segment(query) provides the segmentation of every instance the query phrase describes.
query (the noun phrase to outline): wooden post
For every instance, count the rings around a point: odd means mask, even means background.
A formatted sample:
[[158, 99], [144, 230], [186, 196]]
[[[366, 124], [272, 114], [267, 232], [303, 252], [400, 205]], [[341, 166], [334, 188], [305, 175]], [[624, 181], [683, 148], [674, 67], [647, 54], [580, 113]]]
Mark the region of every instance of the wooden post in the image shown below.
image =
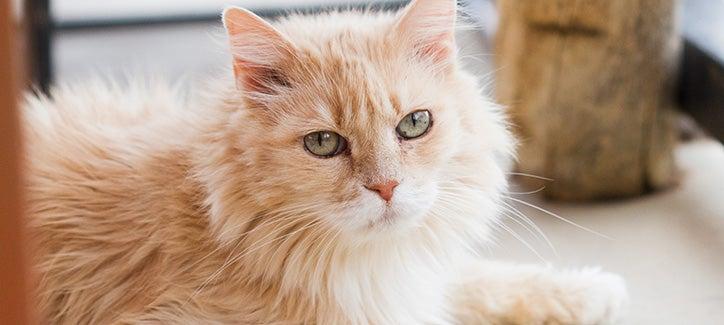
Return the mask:
[[672, 149], [675, 141], [672, 111], [675, 93], [673, 88], [680, 49], [676, 22], [677, 0], [499, 0], [500, 24], [496, 42], [497, 65], [496, 94], [500, 102], [509, 106], [521, 140], [519, 170], [555, 180], [545, 184], [545, 196], [556, 199], [579, 200], [631, 196], [672, 184], [674, 176]]
[[26, 252], [27, 246], [24, 242], [24, 223], [22, 217], [22, 205], [20, 167], [21, 152], [17, 108], [18, 91], [17, 87], [20, 76], [17, 53], [18, 48], [13, 38], [18, 34], [14, 30], [16, 19], [11, 12], [10, 1], [0, 1], [0, 324], [30, 324], [33, 320], [30, 315], [31, 308], [29, 302], [29, 286]]

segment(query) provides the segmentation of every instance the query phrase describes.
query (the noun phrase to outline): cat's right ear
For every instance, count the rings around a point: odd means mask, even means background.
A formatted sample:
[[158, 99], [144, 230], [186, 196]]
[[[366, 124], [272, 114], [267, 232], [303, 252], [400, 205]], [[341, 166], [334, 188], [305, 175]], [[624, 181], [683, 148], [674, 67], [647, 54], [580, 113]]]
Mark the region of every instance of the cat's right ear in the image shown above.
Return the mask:
[[285, 36], [271, 25], [253, 13], [245, 9], [236, 7], [229, 7], [224, 10], [222, 18], [230, 43], [233, 60], [233, 68], [238, 88], [248, 91], [266, 93], [272, 93], [274, 88], [285, 82], [281, 73], [280, 64], [294, 56], [295, 47]]

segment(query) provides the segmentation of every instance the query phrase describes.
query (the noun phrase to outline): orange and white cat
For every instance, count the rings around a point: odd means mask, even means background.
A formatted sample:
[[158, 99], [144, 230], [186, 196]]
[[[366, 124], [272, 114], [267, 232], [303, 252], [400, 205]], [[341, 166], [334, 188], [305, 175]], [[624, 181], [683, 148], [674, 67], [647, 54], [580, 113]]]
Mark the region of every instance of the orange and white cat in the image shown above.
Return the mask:
[[212, 84], [213, 95], [189, 102], [164, 86], [138, 84], [130, 89], [93, 84], [55, 89], [51, 98], [29, 98], [24, 115], [28, 154], [28, 207], [33, 234], [38, 244], [38, 308], [49, 324], [607, 324], [617, 321], [627, 297], [622, 278], [595, 270], [557, 271], [546, 267], [510, 265], [480, 260], [474, 250], [487, 240], [498, 218], [514, 143], [499, 108], [481, 95], [475, 79], [459, 68], [454, 41], [456, 5], [454, 0], [416, 0], [398, 13], [343, 12], [284, 18], [273, 26], [246, 10], [229, 7], [223, 17], [233, 56], [233, 74]]

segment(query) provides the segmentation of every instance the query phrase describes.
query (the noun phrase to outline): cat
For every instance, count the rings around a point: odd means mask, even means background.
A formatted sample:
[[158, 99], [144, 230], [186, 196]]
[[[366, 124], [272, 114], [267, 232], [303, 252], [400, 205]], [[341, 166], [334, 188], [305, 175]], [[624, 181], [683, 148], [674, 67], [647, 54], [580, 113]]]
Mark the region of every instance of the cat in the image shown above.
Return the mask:
[[228, 75], [210, 83], [210, 94], [184, 100], [179, 91], [162, 84], [136, 83], [127, 88], [99, 83], [55, 88], [50, 97], [29, 96], [23, 109], [27, 150], [27, 207], [32, 234], [37, 243], [38, 311], [49, 324], [609, 324], [619, 321], [628, 298], [622, 277], [594, 269], [561, 272], [544, 266], [514, 265], [482, 260], [474, 252], [491, 239], [507, 185], [506, 175], [516, 146], [501, 109], [481, 94], [476, 79], [461, 69], [454, 39], [457, 12], [455, 0], [415, 0], [398, 12], [335, 12], [308, 16], [292, 15], [271, 24], [244, 9], [230, 7], [222, 13], [233, 62]]

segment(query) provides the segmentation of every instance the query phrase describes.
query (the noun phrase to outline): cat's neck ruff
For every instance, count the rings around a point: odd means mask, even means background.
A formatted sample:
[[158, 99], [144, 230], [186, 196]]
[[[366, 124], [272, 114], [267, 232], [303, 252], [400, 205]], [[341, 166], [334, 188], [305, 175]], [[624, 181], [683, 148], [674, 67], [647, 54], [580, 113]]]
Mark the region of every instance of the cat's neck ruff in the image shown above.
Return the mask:
[[[477, 243], [486, 237], [491, 217], [473, 216], [451, 225], [448, 221], [438, 218], [426, 218], [422, 224], [404, 233], [375, 237], [376, 240], [361, 242], [353, 239], [339, 231], [315, 231], [304, 229], [303, 225], [280, 230], [265, 239], [255, 239], [233, 246], [240, 252], [249, 251], [230, 275], [238, 278], [231, 281], [253, 278], [266, 283], [260, 287], [276, 289], [275, 299], [279, 305], [297, 304], [293, 309], [306, 312], [311, 321], [321, 323], [368, 323], [391, 324], [420, 323], [445, 324], [449, 318], [448, 297], [452, 279], [456, 278], [459, 266], [470, 258]], [[484, 204], [479, 212], [487, 211]]]
[[[254, 266], [244, 270], [255, 273], [254, 277], [280, 284], [277, 299], [299, 302], [298, 308], [317, 311], [313, 321], [321, 323], [374, 323], [385, 324], [426, 323], [445, 324], [448, 318], [448, 292], [458, 266], [472, 255], [465, 246], [470, 240], [448, 230], [442, 232], [430, 229], [444, 225], [430, 224], [395, 240], [361, 244], [346, 240], [340, 235], [326, 241], [324, 236], [309, 236], [297, 238], [296, 245], [289, 247], [281, 243], [260, 250], [259, 255], [248, 257]], [[285, 256], [285, 263], [281, 265], [274, 262], [275, 256]], [[265, 260], [269, 263], [257, 264], [257, 260]], [[297, 297], [300, 293], [306, 297]]]

